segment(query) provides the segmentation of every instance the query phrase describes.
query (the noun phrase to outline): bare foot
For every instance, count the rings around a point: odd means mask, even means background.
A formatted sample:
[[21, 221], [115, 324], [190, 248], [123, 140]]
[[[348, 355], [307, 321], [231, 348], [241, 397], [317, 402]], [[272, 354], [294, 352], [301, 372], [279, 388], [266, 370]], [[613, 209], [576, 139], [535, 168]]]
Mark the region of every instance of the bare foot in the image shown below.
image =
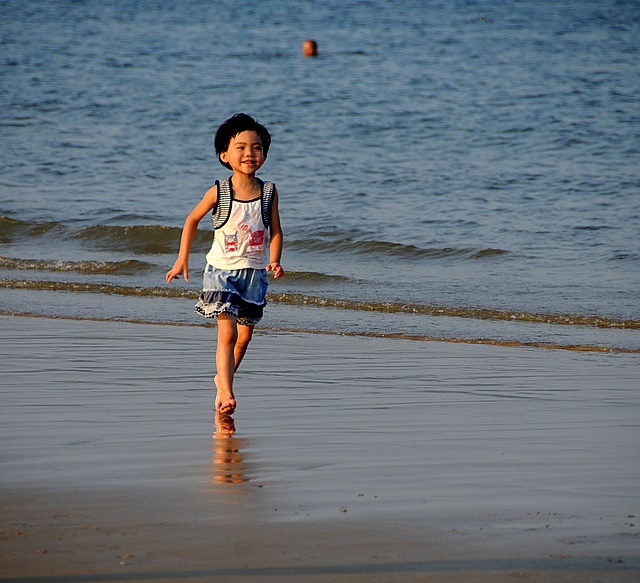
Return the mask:
[[228, 415], [234, 413], [236, 406], [236, 402], [234, 398], [233, 394], [229, 395], [230, 398], [223, 398], [219, 387], [217, 381], [217, 374], [214, 378], [214, 382], [217, 391], [216, 395], [215, 404], [215, 411], [219, 413], [226, 414]]

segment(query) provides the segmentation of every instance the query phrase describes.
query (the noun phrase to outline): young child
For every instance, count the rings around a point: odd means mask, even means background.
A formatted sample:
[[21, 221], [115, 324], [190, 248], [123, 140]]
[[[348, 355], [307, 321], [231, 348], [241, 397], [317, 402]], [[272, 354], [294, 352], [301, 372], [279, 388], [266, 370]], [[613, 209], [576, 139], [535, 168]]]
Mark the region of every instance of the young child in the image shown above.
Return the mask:
[[203, 278], [203, 291], [195, 310], [208, 318], [217, 318], [218, 332], [216, 355], [217, 374], [214, 378], [216, 388], [215, 411], [220, 414], [232, 414], [236, 407], [233, 386], [234, 373], [242, 361], [253, 334], [254, 327], [262, 318], [268, 284], [266, 272], [271, 271], [276, 279], [285, 274], [280, 264], [283, 242], [283, 235], [280, 222], [277, 191], [274, 184], [260, 180], [256, 175], [266, 159], [272, 138], [266, 128], [247, 115], [240, 112], [220, 125], [214, 140], [215, 150], [222, 165], [234, 172], [230, 178], [215, 183], [187, 217], [182, 233], [178, 258], [166, 276], [167, 284], [181, 274], [189, 282], [188, 269], [189, 253], [199, 222], [208, 212], [213, 211], [214, 237]]

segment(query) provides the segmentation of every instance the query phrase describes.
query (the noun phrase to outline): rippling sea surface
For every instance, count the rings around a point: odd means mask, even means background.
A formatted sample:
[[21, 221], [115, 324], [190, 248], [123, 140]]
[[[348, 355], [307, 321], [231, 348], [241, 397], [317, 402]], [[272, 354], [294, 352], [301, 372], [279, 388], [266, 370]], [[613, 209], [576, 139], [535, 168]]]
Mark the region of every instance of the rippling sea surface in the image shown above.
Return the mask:
[[[212, 183], [228, 173], [214, 158], [212, 137], [220, 123], [239, 110], [254, 115], [270, 129], [274, 143], [260, 176], [278, 183], [285, 236], [284, 278], [272, 283], [263, 327], [355, 334], [369, 334], [640, 351], [640, 4], [634, 0], [553, 0], [489, 1], [366, 0], [355, 2], [287, 0], [242, 5], [227, 0], [178, 2], [96, 0], [40, 2], [0, 1], [0, 81], [2, 141], [0, 164], [0, 312], [196, 324], [203, 320], [192, 312], [211, 235], [211, 222], [205, 218], [191, 256], [191, 283], [164, 284], [164, 275], [176, 258], [182, 221]], [[303, 39], [315, 38], [321, 51], [317, 58], [301, 57]]]

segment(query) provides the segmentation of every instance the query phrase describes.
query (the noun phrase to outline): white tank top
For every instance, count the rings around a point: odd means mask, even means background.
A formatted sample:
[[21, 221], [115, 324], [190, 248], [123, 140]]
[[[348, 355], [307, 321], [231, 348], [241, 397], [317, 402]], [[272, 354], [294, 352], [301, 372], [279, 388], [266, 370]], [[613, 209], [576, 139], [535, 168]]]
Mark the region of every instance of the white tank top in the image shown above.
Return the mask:
[[263, 223], [261, 197], [252, 201], [244, 201], [232, 200], [229, 218], [223, 226], [215, 231], [212, 247], [206, 257], [208, 263], [218, 269], [233, 270], [248, 268], [263, 269], [267, 267], [268, 231]]

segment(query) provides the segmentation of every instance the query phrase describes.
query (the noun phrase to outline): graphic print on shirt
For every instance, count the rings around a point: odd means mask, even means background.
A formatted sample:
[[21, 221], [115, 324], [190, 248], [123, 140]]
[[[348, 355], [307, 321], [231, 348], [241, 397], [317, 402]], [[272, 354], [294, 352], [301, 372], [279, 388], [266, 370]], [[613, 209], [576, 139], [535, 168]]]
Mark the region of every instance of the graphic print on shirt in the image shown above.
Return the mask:
[[238, 238], [236, 233], [230, 234], [224, 234], [225, 240], [225, 251], [228, 253], [233, 253], [237, 251], [238, 247]]
[[250, 225], [246, 223], [242, 223], [239, 225], [240, 235], [240, 240], [248, 253], [262, 253], [264, 245], [265, 231], [264, 229], [252, 231]]
[[258, 253], [262, 252], [264, 244], [265, 232], [264, 230], [258, 230], [256, 231], [250, 232], [250, 239], [248, 249], [249, 252], [254, 253]]
[[239, 230], [231, 234], [227, 233], [224, 234], [225, 240], [225, 252], [228, 254], [234, 254], [240, 252], [243, 246], [248, 253], [260, 253], [264, 250], [265, 235], [266, 231], [264, 229], [251, 231], [249, 225], [244, 223], [239, 226]]

